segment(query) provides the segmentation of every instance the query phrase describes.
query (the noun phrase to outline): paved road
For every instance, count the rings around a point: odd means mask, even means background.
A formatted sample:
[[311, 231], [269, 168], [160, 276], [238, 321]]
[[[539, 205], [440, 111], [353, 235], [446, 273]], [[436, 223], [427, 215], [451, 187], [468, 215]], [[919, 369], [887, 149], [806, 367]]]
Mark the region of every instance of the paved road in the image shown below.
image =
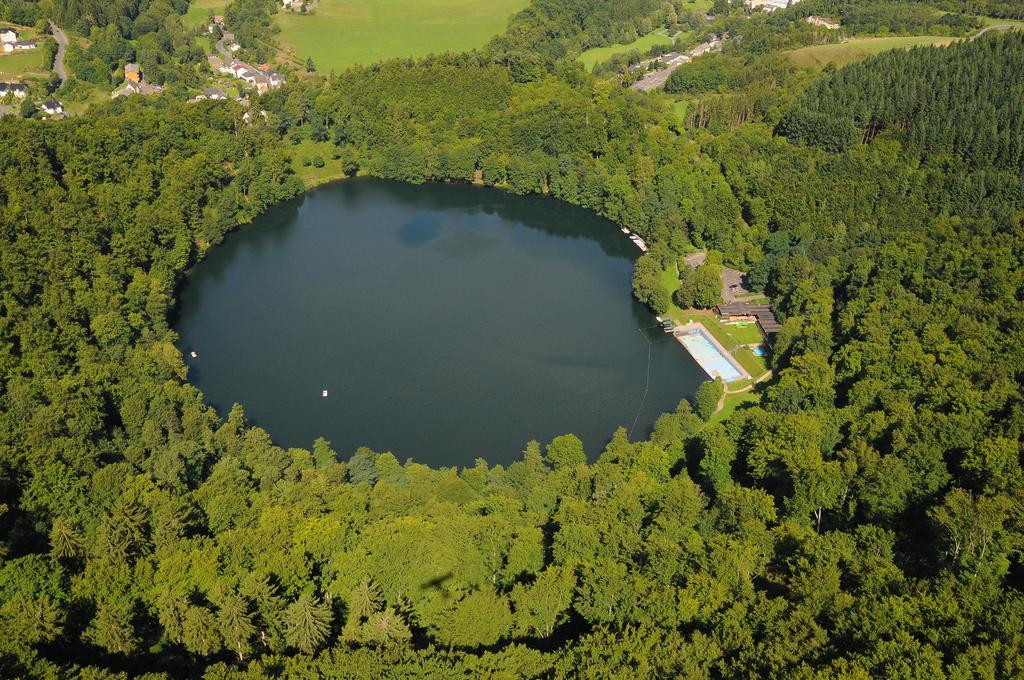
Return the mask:
[[648, 73], [640, 80], [630, 86], [633, 90], [648, 92], [659, 88], [666, 82], [670, 74], [680, 66], [707, 52], [720, 50], [722, 46], [722, 40], [717, 38], [701, 44], [686, 54], [675, 58], [667, 64], [665, 68]]
[[64, 65], [64, 57], [68, 41], [66, 34], [52, 21], [49, 22], [51, 30], [58, 45], [58, 49], [54, 61], [53, 70], [58, 76], [62, 84], [67, 80], [67, 74]]

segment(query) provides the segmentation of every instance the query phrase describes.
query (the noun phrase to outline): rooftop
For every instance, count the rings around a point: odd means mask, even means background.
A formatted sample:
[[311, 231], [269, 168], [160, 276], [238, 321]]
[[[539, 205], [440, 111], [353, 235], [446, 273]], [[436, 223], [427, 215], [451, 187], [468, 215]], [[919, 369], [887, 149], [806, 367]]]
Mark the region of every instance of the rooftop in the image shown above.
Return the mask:
[[781, 329], [781, 325], [778, 321], [769, 304], [761, 303], [752, 303], [734, 302], [720, 304], [717, 308], [719, 314], [723, 316], [752, 316], [756, 318], [759, 325], [766, 334], [775, 334]]

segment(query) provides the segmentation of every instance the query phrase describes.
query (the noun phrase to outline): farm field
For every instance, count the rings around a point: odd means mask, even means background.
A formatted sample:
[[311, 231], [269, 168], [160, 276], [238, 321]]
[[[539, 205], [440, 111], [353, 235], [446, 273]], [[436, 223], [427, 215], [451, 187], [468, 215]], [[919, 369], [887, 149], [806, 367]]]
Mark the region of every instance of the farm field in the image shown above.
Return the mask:
[[188, 12], [181, 19], [186, 26], [193, 27], [207, 23], [210, 10], [213, 10], [215, 14], [223, 14], [228, 0], [193, 0], [189, 4]]
[[790, 59], [799, 66], [811, 68], [821, 68], [831, 62], [838, 68], [891, 49], [908, 49], [915, 46], [938, 45], [947, 45], [957, 40], [957, 38], [946, 36], [905, 36], [903, 37], [868, 38], [854, 39], [834, 44], [809, 46], [790, 52]]
[[276, 39], [300, 61], [311, 56], [319, 71], [339, 70], [357, 63], [367, 64], [392, 57], [418, 57], [446, 51], [463, 51], [484, 45], [490, 38], [504, 31], [511, 16], [528, 5], [528, 0], [495, 0], [485, 3], [474, 0], [321, 0], [314, 14], [279, 12], [273, 21], [281, 30]]
[[17, 53], [0, 55], [0, 77], [46, 76], [50, 72], [43, 68], [43, 50], [38, 49]]
[[583, 64], [587, 71], [591, 71], [595, 65], [608, 60], [616, 55], [627, 53], [634, 50], [645, 52], [655, 45], [673, 45], [673, 38], [669, 36], [665, 29], [659, 29], [627, 44], [618, 43], [603, 47], [592, 48], [579, 55], [578, 60]]

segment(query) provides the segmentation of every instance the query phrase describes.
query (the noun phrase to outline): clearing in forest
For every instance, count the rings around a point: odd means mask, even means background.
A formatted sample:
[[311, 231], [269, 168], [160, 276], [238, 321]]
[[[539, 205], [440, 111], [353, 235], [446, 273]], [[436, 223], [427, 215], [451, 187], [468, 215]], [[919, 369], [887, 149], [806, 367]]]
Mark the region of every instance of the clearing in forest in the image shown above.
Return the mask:
[[191, 0], [187, 13], [182, 18], [183, 22], [186, 26], [193, 27], [202, 25], [207, 23], [209, 19], [210, 10], [215, 14], [223, 15], [229, 0]]
[[[592, 71], [595, 65], [602, 63], [619, 54], [626, 54], [634, 50], [645, 53], [652, 47], [656, 45], [672, 45], [674, 41], [667, 28], [660, 28], [629, 43], [616, 43], [608, 46], [591, 48], [579, 55], [578, 59], [588, 72]], [[713, 3], [709, 0], [690, 0], [683, 4], [683, 10], [703, 14], [709, 11]]]
[[669, 36], [667, 29], [660, 29], [643, 36], [628, 44], [616, 43], [608, 46], [592, 48], [579, 55], [578, 59], [584, 66], [587, 71], [592, 71], [595, 65], [602, 63], [619, 54], [625, 54], [635, 50], [643, 54], [656, 45], [673, 45], [673, 38]]
[[510, 17], [528, 5], [529, 0], [491, 0], [487, 3], [476, 0], [319, 0], [315, 13], [279, 12], [273, 21], [282, 30], [276, 37], [286, 50], [302, 60], [311, 57], [319, 71], [339, 70], [357, 63], [368, 64], [392, 57], [417, 57], [448, 51], [459, 52], [482, 46], [492, 37], [504, 32]]
[[881, 52], [901, 48], [905, 49], [917, 46], [936, 45], [948, 45], [959, 38], [945, 36], [903, 36], [905, 37], [859, 38], [834, 44], [816, 45], [798, 49], [790, 52], [790, 59], [799, 66], [811, 68], [821, 68], [831, 62], [838, 68], [854, 62], [860, 61]]

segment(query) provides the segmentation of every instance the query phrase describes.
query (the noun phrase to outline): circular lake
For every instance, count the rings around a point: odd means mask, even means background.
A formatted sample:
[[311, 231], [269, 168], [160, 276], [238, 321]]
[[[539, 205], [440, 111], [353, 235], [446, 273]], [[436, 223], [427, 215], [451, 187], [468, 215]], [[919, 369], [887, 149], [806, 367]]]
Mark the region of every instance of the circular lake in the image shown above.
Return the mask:
[[361, 445], [434, 466], [466, 466], [480, 456], [493, 464], [517, 460], [529, 439], [545, 442], [568, 431], [580, 437], [593, 460], [618, 426], [633, 427], [633, 438], [648, 434], [657, 416], [693, 393], [706, 376], [680, 345], [658, 328], [652, 314], [632, 298], [630, 278], [638, 250], [612, 223], [588, 211], [549, 198], [517, 196], [481, 187], [432, 184], [418, 185], [359, 178], [327, 185], [272, 209], [213, 249], [193, 273], [181, 294], [176, 324], [191, 380], [223, 416], [237, 401], [251, 423], [264, 427], [278, 445], [309, 447], [322, 435], [344, 459]]

